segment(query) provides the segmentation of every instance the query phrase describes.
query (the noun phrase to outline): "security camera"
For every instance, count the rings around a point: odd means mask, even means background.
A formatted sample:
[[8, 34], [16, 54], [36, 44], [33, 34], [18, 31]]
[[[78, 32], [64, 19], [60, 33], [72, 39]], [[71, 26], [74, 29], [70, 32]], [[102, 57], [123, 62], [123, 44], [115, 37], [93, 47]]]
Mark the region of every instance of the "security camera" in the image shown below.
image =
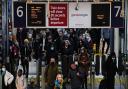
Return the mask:
[[75, 10], [79, 10], [77, 5], [75, 8]]
[[77, 2], [75, 9], [75, 10], [79, 10], [78, 5], [78, 4]]

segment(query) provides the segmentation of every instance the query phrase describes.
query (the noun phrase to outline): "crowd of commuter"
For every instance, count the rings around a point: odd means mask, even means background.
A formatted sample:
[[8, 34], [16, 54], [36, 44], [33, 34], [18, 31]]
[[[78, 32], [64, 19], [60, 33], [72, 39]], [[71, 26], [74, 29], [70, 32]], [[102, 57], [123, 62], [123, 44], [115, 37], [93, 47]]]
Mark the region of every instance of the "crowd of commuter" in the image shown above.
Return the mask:
[[[66, 84], [70, 83], [71, 87], [71, 89], [88, 89], [87, 77], [88, 77], [91, 65], [91, 57], [94, 52], [94, 44], [96, 44], [96, 53], [97, 53], [101, 52], [100, 51], [101, 38], [103, 42], [102, 53], [103, 54], [105, 53], [108, 54], [110, 42], [110, 33], [107, 33], [111, 30], [109, 29], [102, 29], [104, 30], [98, 29], [48, 29], [44, 30], [36, 29], [25, 29], [19, 28], [16, 33], [16, 37], [10, 36], [9, 39], [9, 54], [10, 68], [7, 64], [7, 69], [9, 70], [10, 74], [11, 79], [8, 84], [12, 83], [12, 85], [10, 89], [16, 88], [17, 89], [26, 89], [27, 87], [24, 82], [25, 78], [28, 78], [29, 72], [29, 62], [34, 59], [37, 60], [45, 61], [46, 66], [45, 73], [44, 73], [46, 89], [66, 89]], [[104, 68], [105, 70], [105, 78], [107, 78], [108, 89], [114, 89], [114, 77], [117, 71], [116, 62], [115, 63], [116, 57], [115, 53], [111, 53], [106, 62], [106, 64]], [[33, 86], [28, 86], [28, 89], [36, 89], [36, 87], [34, 86], [34, 82], [29, 83]], [[77, 54], [78, 57], [77, 60], [78, 63], [76, 64], [72, 55]], [[58, 69], [58, 61], [61, 61], [62, 65], [61, 66], [61, 70]], [[104, 52], [105, 42], [107, 42], [107, 48], [105, 52]], [[5, 76], [5, 74], [0, 74], [0, 81], [2, 81], [1, 79], [3, 75]], [[1, 64], [3, 63], [1, 62], [0, 66], [0, 70], [2, 68]], [[58, 55], [61, 55], [60, 59], [59, 60]], [[0, 88], [1, 89], [6, 89], [4, 88]], [[2, 86], [4, 83], [2, 82]], [[111, 66], [106, 66], [109, 65]]]

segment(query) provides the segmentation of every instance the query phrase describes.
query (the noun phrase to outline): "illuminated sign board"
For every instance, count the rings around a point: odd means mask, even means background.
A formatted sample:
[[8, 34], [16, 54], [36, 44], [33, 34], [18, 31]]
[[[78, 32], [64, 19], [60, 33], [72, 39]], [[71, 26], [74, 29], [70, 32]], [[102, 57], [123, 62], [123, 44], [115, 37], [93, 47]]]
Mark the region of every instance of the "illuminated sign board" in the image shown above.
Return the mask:
[[13, 5], [13, 12], [14, 16], [13, 14], [14, 23], [14, 27], [17, 28], [22, 27], [26, 27], [26, 2], [14, 2]]
[[46, 13], [45, 4], [37, 4], [31, 3], [33, 4], [27, 4], [27, 27], [46, 27], [46, 16], [45, 11]]

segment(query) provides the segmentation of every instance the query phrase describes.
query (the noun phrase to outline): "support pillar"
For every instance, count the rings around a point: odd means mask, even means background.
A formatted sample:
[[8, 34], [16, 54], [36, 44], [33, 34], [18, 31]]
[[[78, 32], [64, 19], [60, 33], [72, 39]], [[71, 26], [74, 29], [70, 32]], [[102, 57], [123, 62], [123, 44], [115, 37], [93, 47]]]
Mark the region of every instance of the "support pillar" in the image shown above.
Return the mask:
[[116, 55], [117, 59], [117, 64], [118, 66], [118, 62], [119, 52], [119, 28], [115, 28], [114, 31], [114, 51]]
[[126, 72], [125, 77], [126, 75], [125, 80], [125, 89], [128, 89], [128, 83], [127, 85], [128, 79], [128, 72], [127, 74], [128, 70], [128, 0], [125, 0], [125, 50], [126, 58], [125, 65], [126, 63], [125, 70]]

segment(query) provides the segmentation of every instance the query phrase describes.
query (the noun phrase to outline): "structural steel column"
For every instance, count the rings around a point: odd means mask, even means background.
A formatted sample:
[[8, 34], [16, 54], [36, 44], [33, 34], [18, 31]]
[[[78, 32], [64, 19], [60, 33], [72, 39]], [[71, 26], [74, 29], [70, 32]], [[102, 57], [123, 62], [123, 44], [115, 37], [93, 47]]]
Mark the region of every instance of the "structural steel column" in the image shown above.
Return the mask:
[[118, 66], [118, 62], [119, 52], [119, 28], [115, 28], [114, 31], [115, 29], [114, 34], [114, 51], [116, 54], [117, 60], [117, 64]]
[[7, 47], [6, 46], [7, 44], [6, 43], [7, 33], [6, 35], [7, 29], [7, 25], [8, 27], [7, 22], [8, 17], [7, 4], [7, 0], [2, 0], [2, 28], [3, 42], [3, 60], [5, 63], [6, 59], [5, 61], [6, 53], [7, 49], [6, 51]]
[[126, 69], [125, 67], [126, 71], [126, 77], [125, 80], [126, 78], [125, 84], [126, 82], [125, 86], [125, 89], [128, 89], [128, 83], [127, 85], [128, 81], [128, 72], [127, 74], [128, 68], [128, 0], [125, 0], [125, 47], [124, 51], [125, 49], [126, 59], [126, 64], [125, 62], [126, 66], [125, 65]]
[[125, 39], [126, 43], [127, 44], [125, 44], [127, 49], [126, 50], [125, 52], [128, 54], [128, 0], [125, 0], [125, 37], [126, 41]]

